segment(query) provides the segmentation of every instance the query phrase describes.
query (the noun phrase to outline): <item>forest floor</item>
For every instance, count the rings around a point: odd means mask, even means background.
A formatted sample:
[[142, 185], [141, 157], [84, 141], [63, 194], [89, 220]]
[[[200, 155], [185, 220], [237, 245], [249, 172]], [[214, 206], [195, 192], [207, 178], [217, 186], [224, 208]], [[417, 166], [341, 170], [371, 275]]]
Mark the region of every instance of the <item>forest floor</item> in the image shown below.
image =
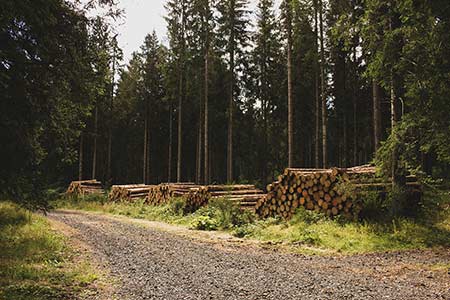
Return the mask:
[[100, 265], [108, 269], [114, 283], [113, 295], [118, 299], [450, 299], [450, 249], [444, 247], [425, 250], [394, 251], [352, 255], [305, 255], [291, 252], [281, 246], [270, 243], [237, 238], [225, 232], [201, 232], [174, 225], [96, 213], [70, 210], [56, 210], [49, 215], [50, 220], [65, 228], [61, 231], [70, 235], [70, 239], [87, 246]]

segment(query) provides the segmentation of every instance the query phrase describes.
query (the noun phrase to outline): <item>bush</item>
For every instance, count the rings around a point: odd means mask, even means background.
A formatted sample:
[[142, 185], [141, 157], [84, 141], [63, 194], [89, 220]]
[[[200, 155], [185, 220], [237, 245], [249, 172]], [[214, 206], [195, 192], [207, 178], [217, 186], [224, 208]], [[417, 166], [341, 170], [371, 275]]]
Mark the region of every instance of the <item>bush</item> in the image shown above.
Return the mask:
[[[248, 211], [242, 211], [239, 206], [239, 205], [230, 201], [225, 198], [213, 199], [206, 207], [203, 207], [196, 211], [195, 215], [199, 217], [205, 217], [200, 219], [205, 222], [206, 218], [213, 221], [213, 223], [218, 227], [215, 229], [229, 229], [234, 228], [248, 224], [253, 222], [255, 218], [254, 214]], [[199, 227], [203, 227], [200, 224]]]
[[169, 210], [172, 214], [173, 215], [180, 216], [184, 215], [186, 204], [185, 200], [182, 198], [172, 198], [169, 202], [168, 207], [169, 205]]
[[375, 220], [386, 219], [390, 214], [391, 207], [389, 195], [381, 195], [375, 191], [369, 191], [371, 192], [366, 192], [361, 195], [360, 198], [362, 206], [362, 210], [360, 214], [360, 218], [367, 220]]
[[201, 216], [198, 216], [191, 222], [190, 227], [191, 229], [202, 230], [212, 231], [213, 230], [217, 230], [218, 228], [217, 220], [209, 216], [203, 215], [199, 215]]

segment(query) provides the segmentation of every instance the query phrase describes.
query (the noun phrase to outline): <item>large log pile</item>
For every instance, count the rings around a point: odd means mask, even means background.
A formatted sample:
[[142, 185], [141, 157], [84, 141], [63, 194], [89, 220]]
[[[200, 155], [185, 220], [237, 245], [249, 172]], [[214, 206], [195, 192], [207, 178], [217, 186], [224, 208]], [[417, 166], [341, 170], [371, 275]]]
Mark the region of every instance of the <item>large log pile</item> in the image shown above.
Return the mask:
[[186, 182], [188, 183], [165, 183], [154, 186], [150, 189], [147, 195], [146, 199], [146, 203], [153, 205], [160, 205], [168, 203], [171, 198], [176, 197], [182, 197], [189, 193], [193, 188], [198, 188], [199, 186], [194, 183]]
[[139, 199], [145, 199], [150, 191], [154, 186], [153, 185], [137, 184], [133, 184], [129, 185], [113, 185], [109, 194], [108, 199], [113, 202], [126, 201], [126, 202], [133, 201]]
[[[348, 218], [354, 218], [358, 216], [362, 208], [360, 201], [360, 197], [363, 192], [370, 191], [377, 191], [384, 194], [392, 184], [382, 178], [377, 176], [375, 168], [370, 166], [361, 166], [352, 168], [340, 169], [336, 168], [330, 169], [303, 169], [287, 168], [277, 181], [267, 186], [268, 193], [266, 197], [258, 201], [256, 205], [256, 213], [262, 217], [279, 216], [290, 219], [298, 207], [304, 207], [305, 209], [323, 213], [329, 216], [343, 215]], [[409, 182], [407, 186], [414, 189], [421, 185], [415, 182]], [[415, 177], [409, 176], [409, 181], [415, 181]]]
[[94, 180], [72, 181], [69, 186], [66, 192], [67, 196], [82, 196], [92, 194], [103, 194], [104, 192], [101, 182], [98, 181], [94, 179]]
[[209, 201], [215, 199], [222, 198], [228, 201], [231, 201], [239, 205], [244, 209], [254, 209], [256, 202], [265, 196], [262, 190], [258, 189], [253, 185], [211, 185], [207, 186], [203, 186], [191, 189], [190, 193], [186, 195], [186, 211], [194, 211], [199, 208], [208, 204]]

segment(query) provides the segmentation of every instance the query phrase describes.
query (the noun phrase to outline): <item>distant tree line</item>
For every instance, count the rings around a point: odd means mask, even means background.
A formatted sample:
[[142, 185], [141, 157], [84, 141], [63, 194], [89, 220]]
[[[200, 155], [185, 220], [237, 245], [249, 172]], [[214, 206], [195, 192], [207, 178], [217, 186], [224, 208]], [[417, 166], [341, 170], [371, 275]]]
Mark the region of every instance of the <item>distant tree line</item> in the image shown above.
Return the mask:
[[[126, 66], [120, 65], [121, 55], [113, 30], [105, 18], [86, 18], [87, 11], [64, 1], [2, 1], [1, 8], [0, 90], [1, 104], [0, 136], [2, 141], [0, 178], [1, 190], [5, 195], [25, 195], [52, 182], [64, 182], [76, 178], [97, 178], [106, 183], [156, 183], [168, 181], [193, 181], [201, 183], [247, 181], [264, 185], [287, 166], [315, 168], [360, 165], [375, 159], [391, 177], [399, 181], [408, 168], [443, 177], [448, 176], [450, 156], [450, 3], [445, 0], [384, 1], [380, 0], [284, 0], [278, 8], [272, 0], [259, 0], [255, 11], [250, 11], [249, 0], [170, 0], [166, 1], [168, 44], [163, 46], [154, 32], [148, 35], [140, 49], [134, 53]], [[110, 3], [90, 1], [90, 5], [106, 5]]]

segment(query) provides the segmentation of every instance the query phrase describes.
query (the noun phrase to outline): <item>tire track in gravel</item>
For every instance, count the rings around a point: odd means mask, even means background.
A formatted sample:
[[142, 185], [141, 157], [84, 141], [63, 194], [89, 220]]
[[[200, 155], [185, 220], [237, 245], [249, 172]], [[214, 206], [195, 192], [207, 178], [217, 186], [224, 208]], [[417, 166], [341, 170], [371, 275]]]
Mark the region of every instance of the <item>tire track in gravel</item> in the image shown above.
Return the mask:
[[146, 227], [141, 220], [137, 224], [109, 216], [73, 211], [57, 211], [49, 214], [50, 218], [73, 228], [78, 232], [77, 238], [90, 246], [93, 252], [119, 282], [115, 296], [119, 299], [271, 299], [424, 299], [450, 299], [450, 275], [446, 269], [432, 267], [441, 264], [450, 265], [450, 249], [435, 251], [415, 251], [332, 257], [299, 255], [264, 249], [254, 246], [223, 242], [208, 242]]

